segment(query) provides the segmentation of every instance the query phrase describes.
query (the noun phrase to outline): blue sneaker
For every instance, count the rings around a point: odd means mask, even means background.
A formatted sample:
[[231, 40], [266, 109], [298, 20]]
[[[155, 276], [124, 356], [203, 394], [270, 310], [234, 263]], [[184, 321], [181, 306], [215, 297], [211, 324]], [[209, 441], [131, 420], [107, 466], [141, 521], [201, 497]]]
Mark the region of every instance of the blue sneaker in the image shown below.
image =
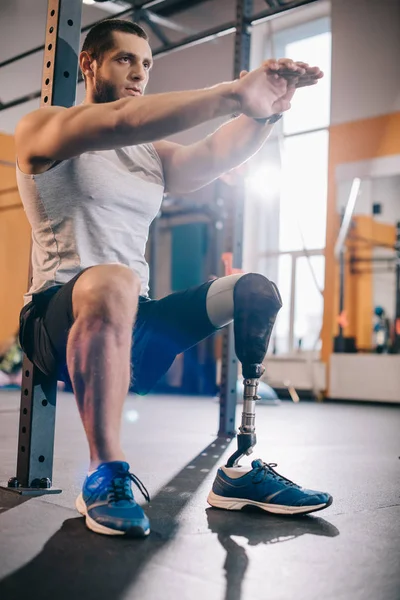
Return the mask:
[[129, 472], [129, 464], [121, 461], [101, 463], [94, 473], [85, 478], [82, 490], [76, 501], [76, 508], [86, 519], [86, 524], [88, 528], [97, 533], [108, 535], [128, 535], [136, 537], [142, 537], [150, 534], [150, 523], [142, 508], [135, 502], [131, 487], [132, 482], [135, 483], [147, 501], [150, 502], [150, 498], [146, 489], [137, 477]]
[[252, 469], [243, 473], [243, 467], [237, 467], [229, 468], [224, 466], [218, 469], [217, 475], [207, 499], [208, 503], [214, 507], [230, 510], [239, 510], [247, 505], [256, 506], [267, 512], [279, 514], [288, 514], [293, 515], [304, 514], [321, 510], [332, 504], [333, 498], [327, 493], [304, 489], [277, 473], [273, 468], [277, 466], [275, 463], [267, 464], [258, 459], [251, 462]]

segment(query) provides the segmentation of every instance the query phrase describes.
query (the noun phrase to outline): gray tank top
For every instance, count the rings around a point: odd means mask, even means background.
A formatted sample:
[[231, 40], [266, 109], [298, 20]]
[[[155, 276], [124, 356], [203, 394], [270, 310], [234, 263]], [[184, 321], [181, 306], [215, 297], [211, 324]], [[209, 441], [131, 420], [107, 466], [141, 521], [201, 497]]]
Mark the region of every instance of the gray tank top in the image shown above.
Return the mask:
[[147, 295], [149, 274], [145, 256], [145, 250], [150, 224], [160, 209], [164, 190], [164, 181], [161, 161], [152, 144], [144, 144], [112, 150], [88, 152], [57, 164], [46, 172], [36, 175], [25, 174], [17, 167], [17, 183], [26, 214], [32, 228], [33, 246], [32, 251], [33, 280], [30, 290], [25, 296], [25, 303], [29, 302], [32, 293], [37, 293], [57, 284], [64, 284], [86, 267], [108, 263], [117, 263], [127, 265], [139, 275], [141, 282], [141, 295]]

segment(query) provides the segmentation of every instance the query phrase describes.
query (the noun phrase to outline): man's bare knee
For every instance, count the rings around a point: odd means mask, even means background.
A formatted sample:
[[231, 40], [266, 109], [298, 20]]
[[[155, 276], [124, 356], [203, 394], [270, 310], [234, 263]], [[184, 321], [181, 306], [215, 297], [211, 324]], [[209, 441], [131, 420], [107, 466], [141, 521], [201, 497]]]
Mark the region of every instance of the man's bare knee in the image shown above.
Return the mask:
[[125, 265], [116, 264], [94, 266], [83, 273], [74, 286], [72, 298], [74, 318], [84, 315], [93, 319], [99, 319], [106, 323], [126, 322], [132, 319], [136, 310], [138, 297], [140, 292], [140, 281], [138, 275]]

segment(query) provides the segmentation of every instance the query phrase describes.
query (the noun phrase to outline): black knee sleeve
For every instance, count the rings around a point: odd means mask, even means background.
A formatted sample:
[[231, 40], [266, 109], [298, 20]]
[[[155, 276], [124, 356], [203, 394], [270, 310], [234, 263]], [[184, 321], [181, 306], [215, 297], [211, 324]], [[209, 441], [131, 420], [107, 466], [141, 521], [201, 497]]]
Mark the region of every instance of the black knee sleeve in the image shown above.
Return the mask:
[[244, 378], [253, 378], [260, 377], [262, 373], [262, 362], [267, 351], [270, 338], [277, 314], [282, 306], [281, 298], [276, 285], [260, 274], [249, 273], [243, 276], [236, 283], [234, 289], [234, 322], [235, 352], [242, 365]]

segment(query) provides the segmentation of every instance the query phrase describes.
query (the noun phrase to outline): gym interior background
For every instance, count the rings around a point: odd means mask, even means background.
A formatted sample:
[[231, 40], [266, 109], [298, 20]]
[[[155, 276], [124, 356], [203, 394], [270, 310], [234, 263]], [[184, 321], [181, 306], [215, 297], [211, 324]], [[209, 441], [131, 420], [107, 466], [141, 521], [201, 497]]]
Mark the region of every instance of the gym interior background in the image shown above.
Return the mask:
[[[400, 287], [400, 28], [399, 0], [318, 0], [312, 1], [254, 0], [251, 14], [258, 16], [251, 27], [250, 67], [272, 56], [285, 56], [319, 65], [326, 75], [317, 87], [299, 91], [290, 112], [278, 123], [264, 148], [239, 176], [232, 175], [186, 197], [166, 197], [161, 211], [152, 226], [147, 251], [151, 272], [151, 295], [156, 298], [224, 274], [229, 265], [232, 242], [242, 223], [242, 270], [262, 273], [277, 283], [285, 304], [278, 317], [267, 357], [257, 410], [257, 456], [278, 462], [281, 471], [310, 487], [329, 490], [335, 503], [320, 516], [289, 519], [252, 513], [229, 513], [208, 508], [205, 499], [216, 469], [236, 442], [218, 424], [226, 349], [221, 334], [179, 357], [150, 397], [129, 396], [125, 405], [123, 435], [127, 454], [153, 496], [150, 510], [154, 533], [145, 543], [103, 539], [88, 533], [73, 508], [86, 467], [86, 445], [71, 392], [58, 389], [53, 481], [64, 493], [34, 498], [0, 490], [0, 596], [9, 600], [31, 593], [36, 598], [51, 597], [180, 598], [275, 599], [309, 598], [392, 600], [400, 599], [399, 519]], [[0, 480], [4, 483], [16, 473], [22, 356], [14, 338], [29, 274], [30, 230], [16, 187], [13, 132], [20, 117], [39, 106], [43, 56], [43, 49], [12, 62], [8, 59], [44, 44], [48, 0], [0, 0]], [[147, 93], [206, 87], [234, 76], [236, 0], [157, 0], [145, 3], [140, 17], [156, 56]], [[82, 28], [114, 14], [132, 9], [133, 1], [82, 2]], [[215, 121], [171, 137], [176, 141], [189, 144], [214, 130], [222, 121]], [[234, 373], [236, 392], [240, 417], [240, 373]], [[84, 83], [77, 83], [77, 103], [83, 99]]]

